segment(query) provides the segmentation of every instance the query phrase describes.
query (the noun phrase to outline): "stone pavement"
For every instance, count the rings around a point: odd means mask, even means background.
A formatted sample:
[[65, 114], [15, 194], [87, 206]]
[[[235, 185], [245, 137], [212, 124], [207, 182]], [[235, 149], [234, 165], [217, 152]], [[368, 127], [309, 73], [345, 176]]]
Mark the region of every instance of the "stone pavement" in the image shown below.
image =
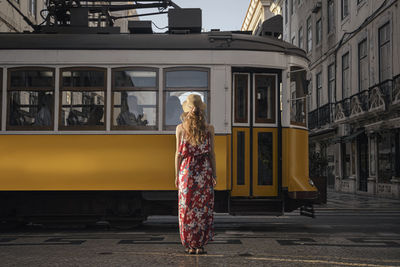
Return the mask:
[[387, 211], [396, 212], [400, 212], [400, 200], [376, 197], [372, 196], [353, 194], [346, 193], [333, 191], [332, 189], [328, 189], [327, 204], [315, 205], [315, 209], [322, 211], [336, 210], [351, 211], [351, 210], [358, 211], [369, 211], [369, 210], [386, 212]]

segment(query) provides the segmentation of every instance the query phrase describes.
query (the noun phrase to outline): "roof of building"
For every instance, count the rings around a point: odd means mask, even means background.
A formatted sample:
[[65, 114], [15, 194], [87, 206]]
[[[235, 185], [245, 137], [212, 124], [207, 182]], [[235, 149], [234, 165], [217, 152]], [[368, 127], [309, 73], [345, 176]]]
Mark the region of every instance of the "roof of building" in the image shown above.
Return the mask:
[[252, 35], [229, 32], [209, 32], [198, 34], [47, 34], [25, 33], [0, 33], [0, 49], [19, 49], [50, 50], [56, 49], [65, 50], [169, 50], [238, 50], [279, 52], [297, 56], [307, 59], [305, 51], [291, 44], [276, 38], [265, 36], [261, 37]]

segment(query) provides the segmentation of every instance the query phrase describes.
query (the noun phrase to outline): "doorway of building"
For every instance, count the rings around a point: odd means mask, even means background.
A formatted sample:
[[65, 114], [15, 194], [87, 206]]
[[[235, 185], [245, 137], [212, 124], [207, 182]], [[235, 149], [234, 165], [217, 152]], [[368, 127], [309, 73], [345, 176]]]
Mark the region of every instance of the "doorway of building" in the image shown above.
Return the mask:
[[363, 133], [358, 136], [357, 140], [358, 146], [358, 171], [359, 175], [358, 184], [358, 190], [361, 191], [367, 191], [369, 170], [368, 157], [368, 137], [364, 134], [366, 133]]

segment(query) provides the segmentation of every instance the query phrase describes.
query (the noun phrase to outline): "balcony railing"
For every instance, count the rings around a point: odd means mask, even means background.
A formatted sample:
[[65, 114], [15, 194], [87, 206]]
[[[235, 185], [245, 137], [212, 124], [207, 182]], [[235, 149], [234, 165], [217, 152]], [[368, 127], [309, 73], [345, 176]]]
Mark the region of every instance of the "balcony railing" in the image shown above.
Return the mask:
[[386, 111], [400, 104], [400, 75], [396, 75], [392, 80], [386, 80], [367, 89], [357, 93], [348, 98], [343, 99], [332, 104], [327, 104], [308, 113], [308, 121], [309, 129], [313, 129], [334, 122], [340, 122], [340, 121], [363, 116], [372, 112], [377, 112]]
[[314, 110], [308, 113], [308, 127], [309, 129], [313, 129], [318, 127], [318, 109]]
[[312, 129], [323, 126], [332, 122], [332, 117], [333, 105], [330, 103], [328, 103], [315, 110], [311, 111], [309, 114], [308, 121], [309, 129]]
[[347, 118], [350, 114], [350, 98], [345, 98], [335, 103], [335, 115], [334, 120], [337, 121], [343, 120]]
[[330, 123], [331, 121], [332, 116], [331, 115], [331, 106], [333, 106], [329, 103], [323, 106], [318, 109], [318, 114], [319, 120], [318, 118], [319, 123], [319, 127], [320, 126]]
[[393, 78], [393, 83], [391, 96], [391, 100], [392, 104], [399, 104], [400, 102], [400, 75], [398, 75]]
[[380, 111], [380, 110], [384, 111], [389, 105], [391, 101], [391, 97], [390, 97], [392, 89], [392, 80], [386, 80], [374, 86], [370, 87], [369, 92], [369, 111]]
[[350, 97], [350, 105], [349, 116], [357, 116], [364, 113], [365, 112], [367, 112], [369, 108], [369, 90], [364, 90]]

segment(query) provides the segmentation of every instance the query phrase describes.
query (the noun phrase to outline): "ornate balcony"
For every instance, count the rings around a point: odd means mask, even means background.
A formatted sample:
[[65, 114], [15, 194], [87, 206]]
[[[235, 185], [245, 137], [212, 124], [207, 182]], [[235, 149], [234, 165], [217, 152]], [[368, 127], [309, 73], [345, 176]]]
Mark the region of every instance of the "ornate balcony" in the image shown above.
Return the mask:
[[369, 110], [370, 112], [375, 111], [385, 111], [388, 107], [391, 101], [390, 97], [392, 84], [392, 80], [387, 80], [369, 88]]
[[344, 120], [350, 115], [350, 98], [346, 98], [335, 103], [335, 114], [334, 121], [336, 122]]
[[368, 89], [355, 94], [348, 98], [343, 99], [333, 104], [327, 104], [309, 113], [309, 129], [313, 129], [327, 124], [331, 122], [339, 123], [343, 121], [356, 119], [379, 112], [386, 112], [394, 107], [397, 108], [400, 106], [400, 75], [396, 75], [392, 80], [386, 80], [373, 86]]
[[318, 127], [318, 109], [314, 110], [308, 113], [308, 128], [310, 129], [314, 129]]
[[349, 117], [357, 117], [366, 113], [369, 109], [369, 92], [368, 90], [364, 90], [350, 97], [350, 106]]
[[398, 75], [393, 78], [393, 84], [392, 88], [391, 99], [392, 105], [400, 104], [400, 75]]
[[321, 127], [332, 122], [332, 105], [334, 104], [328, 103], [310, 112], [309, 113], [308, 117], [309, 129], [314, 129], [320, 127]]

